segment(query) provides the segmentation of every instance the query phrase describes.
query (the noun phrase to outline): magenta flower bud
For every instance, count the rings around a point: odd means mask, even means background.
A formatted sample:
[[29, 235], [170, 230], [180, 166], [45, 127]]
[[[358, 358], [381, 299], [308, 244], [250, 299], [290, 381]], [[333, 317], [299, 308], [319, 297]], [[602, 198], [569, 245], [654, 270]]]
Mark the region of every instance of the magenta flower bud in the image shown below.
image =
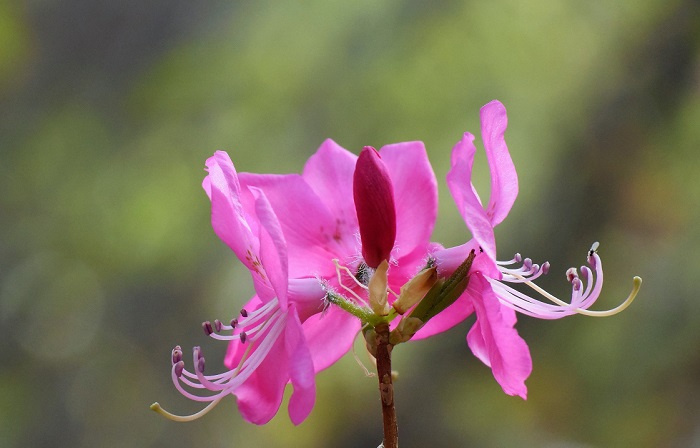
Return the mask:
[[365, 146], [359, 156], [354, 170], [353, 187], [353, 193], [362, 244], [362, 254], [367, 265], [375, 270], [383, 260], [389, 260], [391, 251], [394, 245], [396, 236], [396, 216], [393, 187], [389, 174], [378, 152], [373, 147]]

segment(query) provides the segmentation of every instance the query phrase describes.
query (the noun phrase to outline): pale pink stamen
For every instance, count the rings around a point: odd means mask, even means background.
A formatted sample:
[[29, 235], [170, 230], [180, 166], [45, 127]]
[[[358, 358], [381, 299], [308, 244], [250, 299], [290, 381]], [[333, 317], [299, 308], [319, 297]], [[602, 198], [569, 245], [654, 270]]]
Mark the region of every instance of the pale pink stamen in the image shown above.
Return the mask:
[[[287, 316], [280, 308], [277, 299], [274, 299], [249, 314], [245, 309], [241, 313], [242, 319], [232, 321], [233, 325], [225, 325], [216, 320], [213, 325], [209, 322], [204, 322], [202, 326], [207, 334], [217, 340], [228, 340], [240, 337], [242, 342], [249, 346], [237, 367], [222, 373], [211, 375], [204, 375], [205, 359], [200, 347], [194, 347], [193, 352], [194, 373], [184, 369], [181, 346], [176, 346], [171, 353], [172, 368], [171, 373], [173, 384], [182, 395], [194, 401], [211, 403], [205, 409], [193, 415], [181, 417], [169, 413], [155, 403], [151, 408], [172, 419], [184, 421], [197, 418], [206, 413], [227, 394], [231, 393], [251, 376], [267, 356], [273, 346], [286, 326]], [[190, 392], [184, 386], [194, 389], [205, 389], [215, 393], [211, 395], [201, 395]], [[217, 333], [223, 330], [232, 331], [232, 335], [221, 335]]]
[[[574, 267], [566, 271], [566, 276], [572, 287], [571, 299], [568, 303], [559, 299], [536, 285], [532, 281], [549, 270], [549, 263], [545, 263], [541, 267], [525, 259], [521, 268], [517, 269], [510, 269], [503, 267], [514, 263], [519, 257], [519, 253], [512, 261], [497, 263], [503, 275], [502, 281], [487, 278], [498, 298], [504, 305], [529, 316], [546, 319], [556, 319], [574, 314], [583, 314], [593, 316], [608, 316], [621, 311], [629, 305], [634, 299], [641, 284], [641, 279], [635, 276], [633, 289], [630, 295], [620, 306], [608, 311], [591, 311], [587, 309], [598, 299], [602, 290], [603, 278], [602, 262], [596, 251], [599, 243], [595, 243], [588, 254], [587, 260], [590, 266], [582, 266], [580, 276]], [[530, 287], [552, 303], [546, 303], [527, 295], [504, 284], [503, 282], [521, 283]], [[595, 276], [591, 269], [595, 269]]]

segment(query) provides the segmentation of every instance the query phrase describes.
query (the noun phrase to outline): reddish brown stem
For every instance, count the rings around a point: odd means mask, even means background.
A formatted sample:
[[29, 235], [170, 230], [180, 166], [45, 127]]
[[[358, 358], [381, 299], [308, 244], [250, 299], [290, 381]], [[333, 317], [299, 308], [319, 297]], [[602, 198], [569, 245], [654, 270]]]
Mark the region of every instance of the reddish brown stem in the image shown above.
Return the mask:
[[377, 371], [379, 380], [379, 388], [382, 406], [384, 433], [384, 440], [383, 444], [384, 448], [398, 448], [398, 431], [396, 414], [394, 404], [394, 393], [392, 381], [391, 358], [391, 352], [393, 347], [389, 342], [389, 324], [382, 323], [377, 325], [375, 329], [377, 341], [376, 348]]

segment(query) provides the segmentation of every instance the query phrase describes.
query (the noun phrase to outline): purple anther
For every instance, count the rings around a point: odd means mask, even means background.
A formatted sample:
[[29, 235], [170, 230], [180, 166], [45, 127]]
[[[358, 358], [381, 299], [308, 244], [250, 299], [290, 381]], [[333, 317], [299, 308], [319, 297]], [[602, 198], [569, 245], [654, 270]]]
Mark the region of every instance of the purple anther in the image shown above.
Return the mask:
[[592, 269], [596, 269], [596, 258], [592, 255], [591, 255], [587, 258], [587, 262], [588, 262]]
[[203, 355], [200, 347], [199, 346], [195, 346], [194, 348], [193, 346], [193, 352], [195, 355], [197, 360], [203, 357]]
[[172, 364], [176, 364], [182, 360], [183, 353], [182, 352], [180, 346], [177, 346], [173, 349], [172, 354]]
[[200, 357], [197, 363], [197, 371], [203, 373], [204, 373], [205, 369], [205, 361], [204, 357]]
[[550, 264], [547, 260], [541, 267], [542, 273], [543, 275], [547, 275], [550, 269]]
[[240, 314], [243, 318], [248, 317], [248, 313], [247, 310], [243, 309], [241, 309]]
[[582, 266], [581, 269], [581, 273], [580, 275], [582, 279], [587, 280], [588, 280], [588, 273], [589, 271]]
[[540, 266], [537, 264], [533, 264], [532, 266], [532, 270], [536, 273], [540, 270]]
[[516, 263], [520, 263], [522, 260], [522, 255], [520, 253], [516, 253], [514, 256], [514, 260]]
[[231, 320], [230, 325], [232, 328], [236, 328], [236, 327], [238, 324], [238, 319], [235, 318]]
[[217, 333], [219, 333], [222, 329], [222, 324], [220, 320], [216, 319], [215, 319], [214, 323], [214, 327]]
[[579, 291], [582, 285], [582, 284], [581, 280], [577, 277], [575, 278], [574, 278], [572, 282], [573, 288], [575, 291]]
[[206, 321], [202, 323], [202, 328], [206, 335], [208, 336], [212, 334], [213, 332], [213, 328], [211, 322], [207, 321]]
[[247, 339], [247, 334], [245, 332], [241, 332], [239, 336], [240, 338], [241, 343], [245, 344], [245, 343]]
[[578, 278], [578, 274], [576, 268], [572, 268], [574, 267], [570, 268], [566, 271], [566, 276], [569, 282], [573, 282], [574, 279]]
[[533, 264], [532, 260], [529, 258], [525, 258], [523, 261], [523, 267], [529, 271], [532, 268]]
[[181, 377], [184, 369], [185, 364], [184, 361], [181, 360], [175, 364], [174, 367], [174, 372], [177, 378]]

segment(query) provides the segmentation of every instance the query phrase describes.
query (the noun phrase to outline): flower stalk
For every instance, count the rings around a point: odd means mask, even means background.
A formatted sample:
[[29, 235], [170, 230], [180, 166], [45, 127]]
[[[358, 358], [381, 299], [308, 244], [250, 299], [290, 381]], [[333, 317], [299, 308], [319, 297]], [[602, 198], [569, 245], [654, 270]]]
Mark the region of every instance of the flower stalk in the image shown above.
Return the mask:
[[383, 444], [383, 448], [398, 448], [398, 428], [395, 408], [394, 403], [394, 392], [392, 379], [391, 358], [391, 354], [393, 347], [389, 340], [390, 331], [388, 323], [381, 323], [375, 327], [377, 372], [379, 381], [379, 389], [381, 401], [383, 420], [384, 435]]

